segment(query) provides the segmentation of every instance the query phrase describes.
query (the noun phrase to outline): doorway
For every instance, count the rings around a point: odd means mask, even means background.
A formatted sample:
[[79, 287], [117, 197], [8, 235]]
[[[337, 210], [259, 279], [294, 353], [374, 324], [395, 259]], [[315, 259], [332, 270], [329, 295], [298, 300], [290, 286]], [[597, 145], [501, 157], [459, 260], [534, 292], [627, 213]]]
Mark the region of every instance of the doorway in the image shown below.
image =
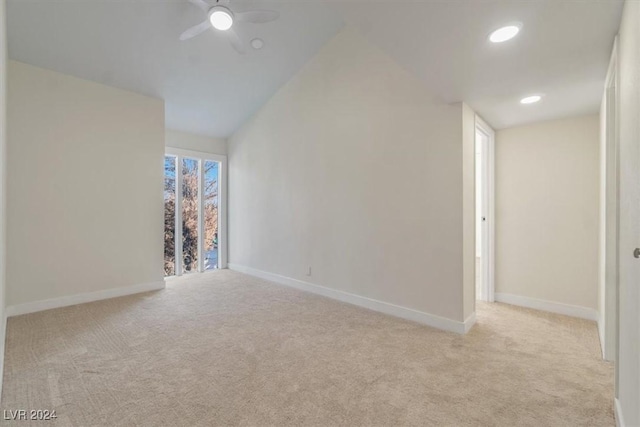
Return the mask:
[[475, 133], [475, 241], [475, 252], [476, 256], [475, 263], [475, 288], [477, 300], [494, 302], [494, 190], [494, 158], [495, 132], [480, 118], [476, 116]]
[[[617, 362], [617, 354], [619, 327], [618, 323], [619, 297], [619, 275], [620, 263], [619, 256], [620, 228], [620, 160], [618, 134], [618, 98], [617, 38], [613, 50], [606, 79], [604, 97], [601, 112], [602, 139], [601, 154], [601, 216], [599, 297], [600, 305], [599, 310], [601, 314], [598, 324], [603, 356], [605, 360]], [[615, 384], [617, 391], [618, 377], [618, 370], [616, 370]]]

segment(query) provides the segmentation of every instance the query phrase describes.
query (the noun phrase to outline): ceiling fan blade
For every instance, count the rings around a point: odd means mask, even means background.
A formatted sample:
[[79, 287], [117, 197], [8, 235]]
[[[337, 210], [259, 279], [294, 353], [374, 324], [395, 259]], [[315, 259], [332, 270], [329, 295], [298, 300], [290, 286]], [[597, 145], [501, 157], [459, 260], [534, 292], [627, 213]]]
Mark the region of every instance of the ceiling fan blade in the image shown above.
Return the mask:
[[245, 54], [246, 50], [244, 44], [241, 40], [239, 36], [237, 34], [233, 29], [234, 28], [229, 28], [231, 29], [225, 31], [227, 38], [229, 41], [231, 45], [237, 52], [241, 54]]
[[278, 12], [270, 10], [251, 10], [253, 11], [240, 12], [234, 13], [234, 17], [239, 21], [243, 22], [258, 23], [264, 23], [276, 20], [279, 16]]
[[211, 8], [212, 6], [207, 3], [203, 0], [189, 0], [189, 2], [198, 7], [202, 10], [206, 12], [208, 12]]
[[199, 24], [188, 29], [181, 34], [179, 38], [182, 41], [192, 38], [200, 34], [210, 28], [211, 28], [210, 20], [206, 20]]

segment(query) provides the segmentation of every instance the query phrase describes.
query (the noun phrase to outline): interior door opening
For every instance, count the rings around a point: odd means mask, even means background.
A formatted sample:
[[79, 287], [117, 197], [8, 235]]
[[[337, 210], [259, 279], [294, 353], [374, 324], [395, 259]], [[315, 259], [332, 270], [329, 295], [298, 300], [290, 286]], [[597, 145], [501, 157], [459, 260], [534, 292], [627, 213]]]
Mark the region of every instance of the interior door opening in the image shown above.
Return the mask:
[[475, 238], [476, 243], [475, 247], [476, 261], [475, 287], [477, 300], [494, 302], [493, 264], [493, 190], [493, 169], [494, 135], [493, 130], [477, 117], [476, 122], [475, 147], [475, 222], [476, 233]]

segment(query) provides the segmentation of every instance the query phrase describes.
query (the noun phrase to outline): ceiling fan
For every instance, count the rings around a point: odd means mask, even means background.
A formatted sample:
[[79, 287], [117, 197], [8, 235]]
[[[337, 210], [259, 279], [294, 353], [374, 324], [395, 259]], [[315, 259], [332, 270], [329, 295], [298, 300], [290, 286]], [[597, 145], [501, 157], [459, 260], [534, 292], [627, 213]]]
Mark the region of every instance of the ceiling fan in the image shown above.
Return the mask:
[[190, 28], [183, 32], [180, 36], [180, 40], [184, 41], [194, 37], [202, 33], [212, 27], [217, 30], [224, 32], [232, 47], [240, 53], [245, 53], [245, 47], [242, 41], [233, 28], [236, 21], [240, 22], [261, 23], [271, 22], [279, 17], [278, 12], [269, 10], [256, 10], [241, 12], [234, 12], [227, 7], [229, 0], [217, 0], [215, 5], [212, 6], [203, 0], [189, 0], [189, 2], [198, 7], [208, 15], [207, 19], [201, 23]]

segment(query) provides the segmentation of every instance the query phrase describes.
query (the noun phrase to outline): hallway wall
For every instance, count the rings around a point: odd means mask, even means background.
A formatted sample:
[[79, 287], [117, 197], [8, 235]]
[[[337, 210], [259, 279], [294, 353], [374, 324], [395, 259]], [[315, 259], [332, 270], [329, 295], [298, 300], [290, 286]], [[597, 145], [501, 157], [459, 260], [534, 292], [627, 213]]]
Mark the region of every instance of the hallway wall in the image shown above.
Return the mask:
[[599, 199], [599, 116], [595, 114], [586, 116], [550, 121], [497, 131], [496, 139], [496, 299], [508, 302], [532, 300], [577, 307], [575, 313], [596, 320], [598, 283]]

